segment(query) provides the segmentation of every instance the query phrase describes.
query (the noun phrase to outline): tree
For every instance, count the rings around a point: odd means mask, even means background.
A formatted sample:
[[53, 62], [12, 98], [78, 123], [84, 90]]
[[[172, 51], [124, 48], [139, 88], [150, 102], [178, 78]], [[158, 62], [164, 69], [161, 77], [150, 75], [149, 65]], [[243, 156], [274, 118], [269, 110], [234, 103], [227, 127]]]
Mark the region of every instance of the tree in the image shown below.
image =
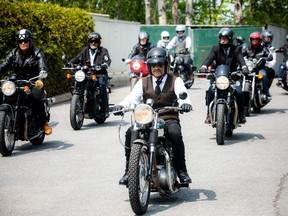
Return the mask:
[[178, 0], [173, 0], [172, 3], [172, 12], [173, 20], [173, 24], [179, 24], [179, 20], [178, 7]]
[[145, 0], [145, 23], [147, 24], [151, 24], [151, 1], [149, 0]]
[[158, 11], [159, 25], [166, 25], [167, 23], [166, 8], [166, 1], [164, 0], [157, 0], [158, 7]]
[[192, 20], [193, 16], [192, 9], [192, 0], [186, 0], [186, 15], [185, 24], [188, 25], [192, 25]]

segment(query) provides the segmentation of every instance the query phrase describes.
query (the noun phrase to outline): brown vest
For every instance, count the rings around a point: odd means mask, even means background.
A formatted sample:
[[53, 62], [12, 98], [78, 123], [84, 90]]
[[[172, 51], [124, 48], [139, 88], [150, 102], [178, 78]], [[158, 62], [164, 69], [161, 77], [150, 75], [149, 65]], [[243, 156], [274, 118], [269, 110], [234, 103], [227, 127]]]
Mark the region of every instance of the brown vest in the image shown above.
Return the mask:
[[[153, 108], [155, 109], [161, 107], [167, 106], [171, 106], [173, 103], [177, 98], [174, 91], [174, 87], [175, 79], [178, 77], [167, 74], [167, 79], [164, 85], [164, 87], [160, 95], [158, 96], [157, 96], [153, 87], [152, 78], [153, 77], [149, 76], [142, 78], [143, 96], [144, 103], [146, 103], [147, 98], [148, 99], [153, 99], [154, 103]], [[167, 110], [160, 113], [159, 112], [159, 117], [166, 121], [169, 120], [175, 120], [179, 121], [179, 113], [171, 110]], [[176, 101], [175, 106], [179, 105]]]

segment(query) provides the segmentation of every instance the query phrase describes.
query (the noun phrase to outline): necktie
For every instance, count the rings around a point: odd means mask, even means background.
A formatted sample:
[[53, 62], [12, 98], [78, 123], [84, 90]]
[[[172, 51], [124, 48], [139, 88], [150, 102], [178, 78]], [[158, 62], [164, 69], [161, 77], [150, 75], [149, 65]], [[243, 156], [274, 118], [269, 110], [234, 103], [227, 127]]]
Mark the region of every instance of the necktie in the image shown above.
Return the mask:
[[157, 80], [156, 83], [155, 92], [157, 96], [159, 96], [161, 92], [160, 85], [162, 81], [163, 80]]

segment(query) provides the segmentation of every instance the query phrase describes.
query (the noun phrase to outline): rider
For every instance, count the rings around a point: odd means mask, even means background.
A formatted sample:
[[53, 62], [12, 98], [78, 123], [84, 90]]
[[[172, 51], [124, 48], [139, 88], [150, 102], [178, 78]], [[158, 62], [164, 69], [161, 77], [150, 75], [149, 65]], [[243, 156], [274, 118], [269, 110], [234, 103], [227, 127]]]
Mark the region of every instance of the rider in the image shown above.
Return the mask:
[[269, 90], [270, 86], [271, 87], [273, 80], [275, 76], [275, 70], [272, 68], [275, 66], [276, 62], [276, 54], [275, 49], [271, 44], [273, 40], [273, 36], [274, 36], [272, 31], [268, 29], [266, 29], [262, 32], [263, 40], [262, 45], [267, 48], [269, 52], [273, 57], [274, 58], [270, 61], [266, 61], [266, 65], [265, 65], [267, 70], [268, 82], [268, 96], [271, 97]]
[[[262, 40], [262, 34], [259, 32], [252, 32], [249, 37], [250, 44], [250, 48], [249, 48], [244, 52], [243, 56], [247, 56], [254, 59], [255, 57], [258, 61], [261, 57], [267, 58], [269, 54], [270, 53], [268, 49], [267, 49], [261, 44]], [[268, 88], [269, 84], [268, 83], [267, 68], [264, 64], [259, 66], [258, 67], [258, 68], [261, 72], [263, 75], [262, 81], [263, 83], [263, 93], [266, 94], [268, 100], [269, 96], [270, 98]]]
[[[129, 107], [130, 104], [140, 104], [143, 95], [144, 104], [149, 98], [154, 100], [154, 108], [166, 106], [172, 106], [177, 98], [180, 92], [187, 92], [187, 91], [181, 78], [168, 74], [169, 66], [169, 57], [166, 50], [161, 47], [151, 49], [147, 56], [147, 64], [150, 75], [139, 80], [132, 91], [124, 99], [120, 104], [115, 106], [114, 110], [117, 111], [121, 110], [125, 107]], [[166, 122], [165, 127], [165, 133], [172, 143], [172, 146], [174, 154], [174, 165], [181, 183], [191, 183], [191, 179], [187, 172], [185, 160], [185, 149], [181, 131], [180, 120], [177, 112], [164, 112], [158, 115]], [[123, 185], [127, 185], [128, 181], [128, 165], [130, 154], [130, 147], [133, 140], [131, 137], [131, 128], [129, 128], [126, 133], [125, 147], [126, 167], [124, 176], [120, 179], [119, 184]], [[178, 100], [179, 105], [183, 110], [185, 112], [189, 112], [192, 108], [189, 96], [184, 100]], [[121, 111], [114, 115], [121, 114], [123, 113]], [[155, 92], [158, 88], [159, 94]], [[132, 136], [133, 138], [133, 131]]]
[[[46, 59], [44, 53], [39, 49], [35, 47], [33, 41], [33, 37], [31, 31], [27, 29], [23, 29], [16, 33], [16, 37], [17, 47], [12, 50], [6, 57], [4, 61], [0, 66], [0, 77], [6, 74], [9, 69], [12, 69], [12, 73], [16, 74], [18, 79], [25, 79], [27, 80], [40, 75], [44, 78], [46, 78], [48, 74], [48, 69]], [[43, 129], [46, 135], [50, 135], [52, 133], [52, 129], [47, 122], [45, 105], [42, 99], [45, 97], [44, 85], [42, 79], [38, 79], [35, 83], [35, 86], [32, 90], [31, 98], [32, 102], [32, 108], [39, 118], [40, 124], [43, 125]]]
[[241, 47], [242, 54], [245, 50], [245, 48], [246, 50], [248, 46], [246, 42], [245, 44], [245, 38], [244, 38], [241, 36], [237, 36], [236, 38], [237, 46]]
[[[283, 45], [283, 46], [276, 50], [276, 52], [282, 52], [283, 54], [283, 62], [279, 65], [278, 74], [278, 83], [275, 85], [280, 86], [282, 86], [282, 82], [284, 70], [286, 68], [287, 71], [286, 65], [286, 61], [288, 61], [288, 35], [286, 35], [286, 39], [287, 43]], [[286, 82], [288, 81], [287, 79]]]
[[168, 31], [162, 31], [161, 34], [161, 38], [157, 43], [157, 47], [161, 47], [166, 48], [166, 47], [169, 43], [170, 41], [169, 39], [170, 35]]
[[166, 49], [170, 50], [171, 49], [174, 47], [176, 47], [176, 55], [183, 54], [184, 66], [185, 69], [191, 77], [192, 72], [191, 64], [193, 64], [193, 60], [191, 58], [190, 54], [192, 43], [191, 38], [190, 36], [186, 36], [185, 33], [186, 26], [184, 25], [180, 25], [176, 26], [176, 34], [178, 35], [173, 37], [173, 38], [166, 47]]
[[[216, 64], [216, 67], [220, 65], [227, 65], [230, 67], [230, 71], [233, 72], [237, 70], [237, 64], [239, 64], [244, 74], [248, 73], [248, 69], [245, 63], [244, 59], [240, 50], [237, 46], [233, 44], [234, 32], [231, 28], [223, 28], [218, 32], [219, 41], [219, 45], [213, 46], [211, 51], [209, 55], [203, 63], [199, 71], [200, 72], [207, 72], [207, 68], [211, 65], [214, 60]], [[239, 119], [240, 123], [245, 123], [246, 119], [244, 113], [244, 97], [242, 91], [241, 86], [236, 86], [235, 96], [237, 100], [238, 108], [239, 106]], [[209, 112], [209, 104], [213, 101], [214, 97], [214, 92], [215, 90], [211, 81], [211, 84], [209, 88], [206, 92], [207, 118], [206, 116], [205, 123], [207, 124], [211, 123]]]
[[98, 81], [101, 89], [102, 101], [102, 110], [106, 117], [110, 116], [109, 115], [109, 102], [107, 90], [107, 79], [108, 75], [107, 70], [111, 63], [111, 61], [108, 50], [105, 48], [101, 46], [102, 38], [100, 34], [96, 32], [91, 32], [88, 36], [88, 46], [85, 46], [79, 54], [69, 62], [72, 64], [80, 64], [83, 66], [88, 64], [86, 63], [89, 63], [91, 67], [92, 66], [100, 67], [100, 70], [97, 70], [96, 75], [105, 75], [103, 76], [99, 76], [97, 77], [97, 81]]

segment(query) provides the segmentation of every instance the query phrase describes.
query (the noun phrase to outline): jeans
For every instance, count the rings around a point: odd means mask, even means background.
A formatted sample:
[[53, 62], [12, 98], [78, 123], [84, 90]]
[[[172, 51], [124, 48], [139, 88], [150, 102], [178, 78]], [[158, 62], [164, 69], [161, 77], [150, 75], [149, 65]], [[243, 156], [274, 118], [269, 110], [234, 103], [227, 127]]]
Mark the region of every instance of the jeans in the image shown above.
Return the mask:
[[280, 64], [279, 67], [278, 71], [278, 75], [277, 75], [279, 80], [282, 80], [283, 79], [283, 75], [285, 67], [286, 62], [284, 62]]
[[103, 109], [107, 109], [109, 106], [109, 102], [107, 90], [107, 77], [104, 75], [97, 75], [97, 79], [101, 90], [102, 99], [102, 103]]
[[267, 95], [268, 93], [268, 76], [266, 70], [263, 69], [259, 71], [263, 74], [262, 82], [263, 84], [263, 93]]

